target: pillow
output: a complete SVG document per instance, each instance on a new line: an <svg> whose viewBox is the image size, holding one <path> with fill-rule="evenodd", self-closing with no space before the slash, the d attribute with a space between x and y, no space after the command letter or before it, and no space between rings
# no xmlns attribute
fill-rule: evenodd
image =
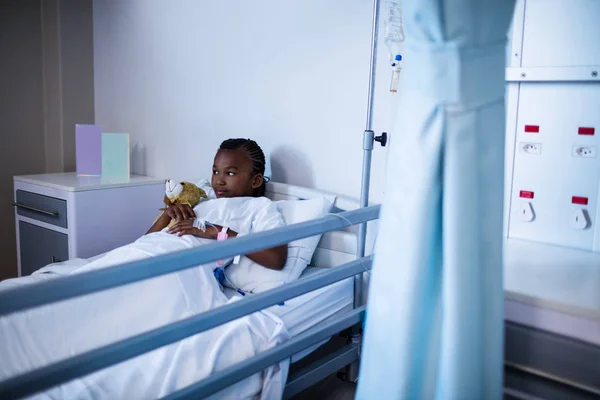
<svg viewBox="0 0 600 400"><path fill-rule="evenodd" d="M264 291L280 285L284 283L298 279L310 262L322 235L295 240L288 245L288 255L286 263L283 269L279 271L269 269L261 266L246 257L241 257L240 262L229 266L224 271L226 276L227 286L247 292L255 293ZM298 223L320 218L331 211L336 197L323 197L305 200L284 200L274 202L287 225Z"/></svg>

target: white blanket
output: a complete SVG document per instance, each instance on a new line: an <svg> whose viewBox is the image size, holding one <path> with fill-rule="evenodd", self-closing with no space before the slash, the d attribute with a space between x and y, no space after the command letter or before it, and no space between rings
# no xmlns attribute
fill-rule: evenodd
<svg viewBox="0 0 600 400"><path fill-rule="evenodd" d="M120 287L6 316L0 319L0 380L58 361L63 359L176 321L232 302L221 291L213 275L214 265L205 265ZM164 396L283 342L289 336L281 320L267 311L262 311L188 338L30 397L36 399L151 399ZM160 232L144 236L132 244L116 249L93 261L77 260L45 267L32 276L0 282L0 290L96 269L202 245L208 241L190 236L180 237ZM272 399L281 398L287 375L288 362L284 361L212 396L219 399L236 398L253 398Z"/></svg>

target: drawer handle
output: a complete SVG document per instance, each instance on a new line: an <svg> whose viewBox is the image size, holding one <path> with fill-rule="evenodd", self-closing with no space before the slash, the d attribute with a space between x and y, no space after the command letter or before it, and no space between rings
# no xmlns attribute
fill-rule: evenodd
<svg viewBox="0 0 600 400"><path fill-rule="evenodd" d="M48 211L37 208L22 204L22 203L15 202L14 201L13 206L35 212L50 216L57 217L59 216L59 213L57 212Z"/></svg>

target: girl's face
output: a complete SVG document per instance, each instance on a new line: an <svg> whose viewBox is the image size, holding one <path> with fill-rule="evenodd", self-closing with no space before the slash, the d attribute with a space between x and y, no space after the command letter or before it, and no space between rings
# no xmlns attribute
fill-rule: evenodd
<svg viewBox="0 0 600 400"><path fill-rule="evenodd" d="M263 175L253 173L252 162L246 151L242 149L236 150L219 150L216 155L214 161L211 185L215 192L217 198L248 197L253 196L255 189L261 186L263 182Z"/></svg>

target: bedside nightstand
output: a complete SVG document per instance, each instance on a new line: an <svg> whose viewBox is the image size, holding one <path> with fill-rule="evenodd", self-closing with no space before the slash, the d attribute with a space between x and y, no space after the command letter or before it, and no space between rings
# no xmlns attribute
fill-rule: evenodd
<svg viewBox="0 0 600 400"><path fill-rule="evenodd" d="M48 264L75 258L88 258L132 242L144 234L160 213L159 208L164 207L164 179L132 175L128 180L116 181L94 176L78 176L73 173L14 176L14 198L17 239L18 276L27 275Z"/></svg>

